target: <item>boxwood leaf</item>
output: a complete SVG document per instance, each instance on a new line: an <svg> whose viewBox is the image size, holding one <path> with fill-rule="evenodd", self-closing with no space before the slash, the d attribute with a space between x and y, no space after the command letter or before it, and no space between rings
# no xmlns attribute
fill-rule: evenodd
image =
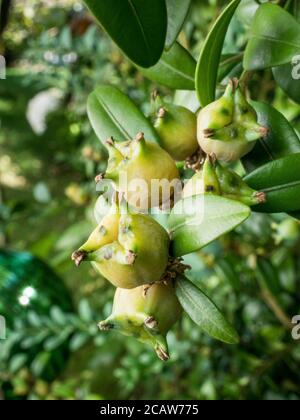
<svg viewBox="0 0 300 420"><path fill-rule="evenodd" d="M167 50L170 49L176 40L182 28L187 15L191 4L191 0L166 0L168 19L168 25L166 41L165 47Z"/></svg>
<svg viewBox="0 0 300 420"><path fill-rule="evenodd" d="M265 103L257 102L252 101L252 104L256 111L258 116L258 120L259 124L269 129L268 135L258 141L253 151L243 159L243 163L247 171L252 171L262 165L272 160L275 160L294 153L300 153L300 140L297 134L289 122L281 113L271 106Z"/></svg>
<svg viewBox="0 0 300 420"><path fill-rule="evenodd" d="M217 20L208 35L206 39L198 61L196 73L196 88L200 103L204 107L215 100L216 84L217 84L219 64L226 34L233 15L239 5L241 0L232 0Z"/></svg>
<svg viewBox="0 0 300 420"><path fill-rule="evenodd" d="M86 0L85 2L93 14L106 31L127 56L135 63L143 67L149 67L154 65L159 59L163 51L165 43L167 28L167 12L165 0Z"/></svg>
<svg viewBox="0 0 300 420"><path fill-rule="evenodd" d="M187 198L178 202L174 207L169 218L168 222L172 240L171 246L171 250L174 256L179 257L199 250L224 234L232 230L248 218L251 212L250 208L239 202L208 194L203 194L196 196Z"/></svg>
<svg viewBox="0 0 300 420"><path fill-rule="evenodd" d="M184 276L180 276L176 282L175 290L178 298L184 310L197 325L204 331L212 337L228 344L237 344L239 340L238 334L225 318L217 307L202 291L186 278Z"/></svg>
<svg viewBox="0 0 300 420"><path fill-rule="evenodd" d="M266 192L267 200L265 204L259 205L254 208L255 211L271 213L291 212L300 210L300 153L296 153L268 163L260 167L245 177L246 181L252 188Z"/></svg>
<svg viewBox="0 0 300 420"><path fill-rule="evenodd" d="M189 52L182 46L176 42L169 51L164 52L159 62L154 66L148 69L139 68L142 74L151 80L155 82L173 89L190 90L195 90L195 78L196 62Z"/></svg>
<svg viewBox="0 0 300 420"><path fill-rule="evenodd" d="M300 50L300 26L297 21L293 16L278 5L268 3L260 6L255 15L251 31L251 36L246 49L244 59L244 66L246 70L255 70L278 66L284 64L291 62L294 56L298 55Z"/></svg>
<svg viewBox="0 0 300 420"><path fill-rule="evenodd" d="M284 91L289 97L297 103L300 104L300 55L298 54L293 62L280 66L273 68L273 74L276 82Z"/></svg>
<svg viewBox="0 0 300 420"><path fill-rule="evenodd" d="M153 126L130 99L118 89L112 86L100 85L95 91L90 94L87 105L88 115L92 126L96 134L103 144L111 136L120 141L132 139L139 132L144 132L146 139L154 142L159 143L159 137Z"/></svg>

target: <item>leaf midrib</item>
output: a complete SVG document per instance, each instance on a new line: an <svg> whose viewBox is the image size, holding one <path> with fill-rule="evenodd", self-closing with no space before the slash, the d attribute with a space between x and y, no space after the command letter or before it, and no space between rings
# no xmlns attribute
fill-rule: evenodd
<svg viewBox="0 0 300 420"><path fill-rule="evenodd" d="M116 126L119 130L126 138L126 139L130 139L131 137L130 135L125 129L118 121L111 110L110 110L109 106L105 103L103 99L97 95L96 97L100 104L103 108L106 113L111 120Z"/></svg>
<svg viewBox="0 0 300 420"><path fill-rule="evenodd" d="M268 41L276 43L279 43L297 48L298 49L300 49L300 42L298 43L287 41L277 38L265 35L252 35L252 39L268 40Z"/></svg>
<svg viewBox="0 0 300 420"><path fill-rule="evenodd" d="M186 226L192 226L196 225L194 223L200 221L195 217L189 221L186 220L172 229L170 232L171 234ZM223 215L212 217L208 217L210 218L206 220L203 219L202 224L204 221L207 222L215 222L220 219L222 219L224 218L224 214L221 214ZM229 214L227 214L226 217L236 217L241 218L246 216L246 211L244 212L240 212L227 215Z"/></svg>
<svg viewBox="0 0 300 420"><path fill-rule="evenodd" d="M131 8L136 19L141 32L142 36L144 40L145 45L147 49L147 53L149 57L152 57L151 52L150 44L149 43L145 32L143 27L142 22L136 9L136 8L133 3L132 0L128 0L129 5Z"/></svg>
<svg viewBox="0 0 300 420"><path fill-rule="evenodd" d="M194 83L195 81L196 80L192 77L181 71L177 68L174 67L166 62L165 59L163 59L161 60L164 66L181 76L187 80L188 80Z"/></svg>
<svg viewBox="0 0 300 420"><path fill-rule="evenodd" d="M203 319L207 322L211 323L217 331L218 331L226 337L231 341L235 341L233 336L228 333L228 332L221 329L219 325L213 320L208 317L210 316L205 316L207 312L208 311L201 311L199 307L199 312L201 312L201 314L204 314ZM185 288L184 289L178 280L177 286L180 290L182 294L186 296L190 301L193 306L197 309L198 308L197 303ZM223 323L227 323L227 322L220 313L217 308L202 291L199 290L206 298L223 319ZM207 332L209 331L205 328L202 327L204 326L199 325L201 328L205 329L206 333ZM226 327L229 328L229 325ZM208 334L212 335L211 333ZM213 336L216 337L216 335Z"/></svg>
<svg viewBox="0 0 300 420"><path fill-rule="evenodd" d="M263 190L264 192L269 193L279 191L281 190L295 187L300 186L300 180L296 180L298 181L295 181L279 185L278 185L264 189Z"/></svg>

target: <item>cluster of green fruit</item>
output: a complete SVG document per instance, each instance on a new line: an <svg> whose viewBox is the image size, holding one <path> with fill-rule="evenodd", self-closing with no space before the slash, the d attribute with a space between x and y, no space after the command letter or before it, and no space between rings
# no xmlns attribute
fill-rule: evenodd
<svg viewBox="0 0 300 420"><path fill-rule="evenodd" d="M257 115L246 99L236 81L230 82L223 97L200 111L198 116L184 107L159 103L155 125L161 139L161 147L146 140L141 133L130 142L115 142L112 138L106 142L109 155L108 167L104 178L112 180L116 193L110 208L84 245L78 250L74 252L72 257L78 267L82 261L90 261L98 272L117 288L115 296L112 314L106 321L100 322L99 327L103 330L115 329L125 334L134 336L141 341L152 345L162 360L167 360L169 356L166 338L167 333L180 317L182 309L174 290L174 283L178 275L183 273L187 268L181 261L170 256L170 238L168 232L148 214L143 214L131 209L135 203L131 194L122 189L122 174L126 174L128 180L141 179L146 182L150 189L143 197L141 207L147 209L154 204L151 200L151 179L166 179L170 182L181 179L176 164L195 155L201 156L201 164L198 171L185 186L182 196L187 197L202 194L216 194L251 205L259 204L265 200L265 194L254 191L233 171L218 162L234 162L250 151L258 138L266 134L266 129L257 125ZM163 198L160 194L155 204L159 206L163 204Z"/></svg>

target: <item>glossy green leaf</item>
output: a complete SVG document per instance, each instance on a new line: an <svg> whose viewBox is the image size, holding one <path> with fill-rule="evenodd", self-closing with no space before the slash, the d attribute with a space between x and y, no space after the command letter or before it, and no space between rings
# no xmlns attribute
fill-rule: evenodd
<svg viewBox="0 0 300 420"><path fill-rule="evenodd" d="M196 62L189 52L177 42L176 42L170 50L165 52L158 63L154 66L148 69L139 68L144 76L157 83L174 89L191 90L195 90L195 78Z"/></svg>
<svg viewBox="0 0 300 420"><path fill-rule="evenodd" d="M273 69L273 74L276 82L283 90L289 97L297 103L300 104L300 50L297 57L295 57L295 61L282 66L277 67Z"/></svg>
<svg viewBox="0 0 300 420"><path fill-rule="evenodd" d="M212 337L228 344L237 344L239 340L238 334L225 318L217 307L203 292L185 277L181 276L176 282L175 290L178 298L184 310L197 325L204 331Z"/></svg>
<svg viewBox="0 0 300 420"><path fill-rule="evenodd" d="M126 55L135 63L143 67L150 67L157 63L162 54L165 44L167 29L167 12L165 0L85 0L85 2L93 14L106 31Z"/></svg>
<svg viewBox="0 0 300 420"><path fill-rule="evenodd" d="M174 256L179 257L199 250L224 234L232 230L248 218L251 212L250 208L239 202L227 199L222 197L206 194L196 196L187 198L177 203L173 209L169 218L169 227L172 239L171 250Z"/></svg>
<svg viewBox="0 0 300 420"><path fill-rule="evenodd" d="M215 97L219 65L224 42L227 31L232 18L241 0L232 0L230 3L217 20L207 37L198 61L196 73L196 88L199 99L202 106L205 106L214 101Z"/></svg>
<svg viewBox="0 0 300 420"><path fill-rule="evenodd" d="M248 175L245 180L252 188L266 192L267 202L254 208L255 211L272 213L289 212L300 210L300 152L271 162L260 167Z"/></svg>
<svg viewBox="0 0 300 420"><path fill-rule="evenodd" d="M167 50L170 49L176 40L182 28L187 15L191 4L191 0L166 0L167 9L168 17L168 25L166 41L165 47Z"/></svg>
<svg viewBox="0 0 300 420"><path fill-rule="evenodd" d="M300 141L297 134L289 122L281 113L271 106L265 103L257 102L252 101L252 104L256 111L258 116L258 120L259 124L269 129L269 133L265 138L261 138L257 143L254 150L243 159L243 163L247 171L252 171L262 165L272 160L274 160L296 153L300 153Z"/></svg>
<svg viewBox="0 0 300 420"><path fill-rule="evenodd" d="M273 4L269 3L260 6L255 15L251 31L251 35L245 52L244 61L244 66L246 70L255 70L278 66L284 64L291 62L294 56L298 55L300 50L300 26L294 17L282 8Z"/></svg>
<svg viewBox="0 0 300 420"><path fill-rule="evenodd" d="M105 85L101 85L93 92L89 96L87 105L88 115L92 126L96 134L103 144L111 136L120 141L133 139L138 132L143 132L147 140L159 143L159 137L152 125L131 100L124 94L115 87Z"/></svg>

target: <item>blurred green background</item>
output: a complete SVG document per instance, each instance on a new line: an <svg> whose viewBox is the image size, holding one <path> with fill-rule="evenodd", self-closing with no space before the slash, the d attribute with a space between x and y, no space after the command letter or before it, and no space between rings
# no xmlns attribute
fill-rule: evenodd
<svg viewBox="0 0 300 420"><path fill-rule="evenodd" d="M0 81L0 314L7 318L7 340L0 340L0 399L300 399L300 344L291 338L291 318L300 312L300 223L286 215L271 216L256 214L235 232L185 260L194 266L190 276L217 303L237 329L241 337L240 346L228 346L210 339L185 317L170 334L171 361L165 365L147 348L133 339L97 331L97 322L109 315L114 289L86 264L78 271L70 259L70 253L82 243L95 224L93 210L97 195L93 178L106 166L106 154L91 128L86 115L86 98L99 82L116 85L136 102L145 113L149 112L150 93L156 86L147 80L127 61L76 0L18 0L2 2L0 53L7 59L7 79ZM211 23L215 20L226 1L211 0L206 2L194 0L189 18L179 40L197 56ZM289 100L273 81L269 71L255 75L251 88L254 98L271 102L300 130L299 106ZM245 0L230 27L224 52L236 52L244 45L251 16L257 6L255 1ZM256 78L262 78L263 89L256 90ZM160 92L171 99L174 93L162 88Z"/></svg>

